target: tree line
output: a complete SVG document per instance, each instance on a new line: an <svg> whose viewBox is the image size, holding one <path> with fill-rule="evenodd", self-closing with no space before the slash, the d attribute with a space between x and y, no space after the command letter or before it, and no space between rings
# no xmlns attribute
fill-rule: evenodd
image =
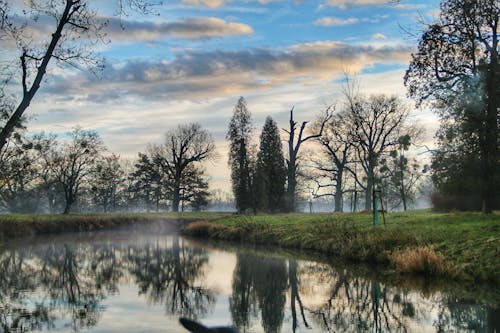
<svg viewBox="0 0 500 333"><path fill-rule="evenodd" d="M270 122L263 138L265 147L259 147L259 152L252 144L250 114L232 120L233 125L242 127L227 133L231 146L230 160L232 183L238 211L296 211L298 193L302 193L298 180L307 178L316 185L315 196L331 195L323 192L329 187L334 188L335 210L342 210L343 195L351 193L355 207L358 191L364 194L364 209L371 209L376 194L394 202L385 205L408 207L420 178L418 161L408 157L408 149L415 140L415 133L405 133L407 114L397 98L386 96L362 97L347 88L341 110L320 120L319 124L297 123L290 111L290 126L286 128L287 157L283 164L276 145L272 146L274 126ZM429 24L424 24L417 51L413 53L404 80L409 96L417 101L417 106L428 106L437 113L441 121L436 137L438 149L432 149L430 170L434 188L433 203L436 208L478 210L489 213L500 206L499 146L500 142L499 122L499 31L500 6L497 0L442 0L437 20ZM63 70L69 66L96 71L102 69L102 59L92 51L92 46L103 40L104 23L86 1L78 0L45 3L34 1L27 3L26 20L20 20L9 1L0 0L0 41L8 41L15 46L13 60L3 64L0 74L0 116L2 123L0 134L0 151L4 159L15 153L4 145L17 140L16 134L22 127L24 114L43 82L50 64L55 62ZM157 202L157 208L165 196L159 193L170 193L175 206L183 202L179 174L198 173L189 167L175 167L156 160L147 153L142 159L146 173L155 174L147 164L155 164L173 174L173 191L148 186L144 187L146 202ZM315 172L306 169L300 153L303 142L314 140L320 142L327 159L310 162L318 164ZM27 31L41 13L57 18L53 31L37 41ZM118 14L122 14L131 9L146 13L160 1L116 0ZM18 183L13 191L26 194L25 186L32 174L28 169L33 158L40 162L40 157L31 156L18 166L26 169L27 175L17 175ZM73 205L79 177L74 179L63 173L60 177L70 184L63 194L68 206ZM5 165L1 173L15 172ZM4 176L1 182L2 188L9 187ZM32 142L35 148L46 142ZM269 159L269 150L278 153ZM20 147L28 147L32 143L20 143ZM309 135L305 135L307 125L310 129ZM239 109L247 107L242 102ZM284 183L282 171L286 170ZM79 155L87 149L79 149Z"/></svg>
<svg viewBox="0 0 500 333"><path fill-rule="evenodd" d="M289 127L282 130L284 136L282 140L277 124L271 117L267 117L261 133L258 147L252 142L253 130L250 113L244 98L240 98L234 108L227 135L230 144L229 161L233 191L238 212L292 212L298 209L297 203L309 188L314 198L331 195L334 199L334 210L341 213L344 208L344 196L352 191L364 195L364 210L372 210L374 192L381 191L392 209L401 207L406 210L415 198L423 171L417 160L407 156L411 144L420 138L421 131L417 126L408 122L409 109L398 97L382 95L364 97L347 79L343 101L335 107L330 106L312 122L304 121L299 125L294 119L294 109L290 110ZM301 154L301 145L308 141L318 143L321 151ZM282 141L289 151L284 155Z"/></svg>
<svg viewBox="0 0 500 333"><path fill-rule="evenodd" d="M215 147L212 136L197 123L188 123L167 131L162 144L149 144L145 152L139 152L137 160L133 163L127 163L115 154L109 153L97 132L76 128L70 134L68 140L59 140L53 135L40 134L32 136L23 135L24 130L18 130L0 153L0 206L2 210L12 212L33 212L68 213L72 211L96 211L107 212L137 210L144 211L170 210L175 212L186 209L198 210L207 205L209 200L208 181L201 162L215 158Z"/></svg>

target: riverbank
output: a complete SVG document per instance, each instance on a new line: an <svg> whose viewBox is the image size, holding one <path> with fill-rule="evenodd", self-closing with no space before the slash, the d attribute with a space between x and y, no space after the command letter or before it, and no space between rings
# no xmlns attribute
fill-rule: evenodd
<svg viewBox="0 0 500 333"><path fill-rule="evenodd" d="M10 214L0 215L0 239L24 237L46 234L55 234L67 232L82 232L115 229L115 228L145 225L162 221L171 221L177 229L190 222L202 220L209 220L215 218L219 218L224 215L220 213L212 213L202 212L200 213L117 213L95 214Z"/></svg>
<svg viewBox="0 0 500 333"><path fill-rule="evenodd" d="M500 214L485 215L478 213L437 213L426 211L386 214L386 225L372 226L370 213L269 215L247 216L227 216L190 224L182 231L186 235L221 240L260 244L264 244L317 251L333 257L355 261L369 262L387 267L403 274L417 274L445 278L475 280L500 284Z"/></svg>

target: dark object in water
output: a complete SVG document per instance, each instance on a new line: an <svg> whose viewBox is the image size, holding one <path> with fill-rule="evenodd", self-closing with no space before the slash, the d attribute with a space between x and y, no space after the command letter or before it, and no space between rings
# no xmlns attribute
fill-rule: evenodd
<svg viewBox="0 0 500 333"><path fill-rule="evenodd" d="M210 328L202 325L196 322L186 318L180 318L179 320L182 325L188 330L191 332L196 333L237 333L239 332L235 329L231 327L212 327Z"/></svg>

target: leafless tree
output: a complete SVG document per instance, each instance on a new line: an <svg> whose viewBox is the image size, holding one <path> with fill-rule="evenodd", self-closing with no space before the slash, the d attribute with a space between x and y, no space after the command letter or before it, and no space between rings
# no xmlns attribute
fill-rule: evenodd
<svg viewBox="0 0 500 333"><path fill-rule="evenodd" d="M215 145L212 136L197 123L189 123L191 124L180 125L176 128L167 132L165 136L165 143L157 149L156 160L172 181L172 207L173 211L178 212L181 199L181 188L189 167L199 162L215 158Z"/></svg>
<svg viewBox="0 0 500 333"><path fill-rule="evenodd" d="M300 126L300 128L297 127L298 123L294 120L293 115L294 108L290 109L289 129L283 129L288 135L287 144L288 142L288 159L286 160L287 166L287 193L286 191L288 211L295 211L296 200L297 177L299 169L299 152L302 144L308 141L321 137L325 123L330 119L331 115L330 112L332 107L328 107L322 120L318 131L313 134L307 135L304 132L309 121L303 121Z"/></svg>
<svg viewBox="0 0 500 333"><path fill-rule="evenodd" d="M20 93L8 118L0 132L0 150L2 149L29 106L40 87L50 68L49 64L54 61L63 68L70 66L80 69L84 68L93 71L99 71L103 66L103 59L93 51L93 46L98 43L104 41L105 35L102 28L107 24L89 5L89 1L81 0L48 1L42 0L33 0L24 2L23 16L13 12L13 6L10 1L0 0L0 44L4 50L9 50L5 54L13 56L8 61L2 57L0 82L2 90L8 83L13 91L15 88L11 86L20 81ZM126 7L146 12L152 6L160 1L134 0L117 0L119 13L123 13ZM33 25L41 19L46 19L54 25L46 32L35 30Z"/></svg>
<svg viewBox="0 0 500 333"><path fill-rule="evenodd" d="M315 163L321 177L326 178L330 181L326 184L318 183L318 187L334 187L334 203L336 212L343 212L343 206L344 180L348 164L352 162L355 144L352 140L353 130L354 130L353 123L344 120L348 118L346 110L344 110L333 115L324 126L322 135L316 139L322 146L323 158ZM322 122L318 121L315 125L318 129Z"/></svg>
<svg viewBox="0 0 500 333"><path fill-rule="evenodd" d="M64 192L65 202L64 214L69 213L73 205L76 201L82 186L94 169L95 163L99 159L100 155L105 149L103 142L96 132L86 131L77 128L71 134L71 141L65 144L60 148L53 146L51 150L46 154L46 165L50 170L56 180L61 186Z"/></svg>
<svg viewBox="0 0 500 333"><path fill-rule="evenodd" d="M348 112L345 121L353 124L352 141L356 147L357 159L363 170L366 177L366 183L357 173L351 172L354 176L356 181L365 191L365 210L371 210L373 193L377 169L383 156L387 155L392 150L396 148L399 143L401 137L409 134L409 128L404 126L409 114L409 109L399 98L394 96L390 97L385 95L378 95L367 98L359 96L347 96L348 106Z"/></svg>

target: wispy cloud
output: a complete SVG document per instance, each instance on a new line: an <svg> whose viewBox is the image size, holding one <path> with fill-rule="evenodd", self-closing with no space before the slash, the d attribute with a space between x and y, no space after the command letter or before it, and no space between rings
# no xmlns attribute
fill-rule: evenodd
<svg viewBox="0 0 500 333"><path fill-rule="evenodd" d="M326 26L342 26L354 24L359 22L359 18L346 18L346 19L331 17L325 17L318 19L313 22L315 25Z"/></svg>
<svg viewBox="0 0 500 333"><path fill-rule="evenodd" d="M325 5L337 7L343 9L350 7L356 6L373 5L382 5L392 2L389 0L326 0Z"/></svg>
<svg viewBox="0 0 500 333"><path fill-rule="evenodd" d="M122 21L116 17L104 18L109 23L106 30L112 40L127 40L134 41L139 40L146 41L157 40L166 36L187 39L203 39L207 38L240 35L248 35L253 33L252 27L241 23L229 22L219 18L213 17L208 17L188 18L182 21L168 22L156 22Z"/></svg>
<svg viewBox="0 0 500 333"><path fill-rule="evenodd" d="M205 6L211 8L216 8L221 6L227 1L225 0L182 0L183 3L192 5L197 6Z"/></svg>

